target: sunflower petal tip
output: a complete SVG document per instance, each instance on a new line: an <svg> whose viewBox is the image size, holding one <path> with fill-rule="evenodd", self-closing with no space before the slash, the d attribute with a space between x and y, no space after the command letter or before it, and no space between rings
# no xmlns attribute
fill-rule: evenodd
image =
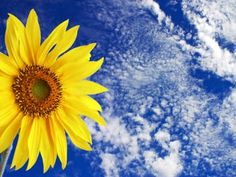
<svg viewBox="0 0 236 177"><path fill-rule="evenodd" d="M89 44L89 45L92 49L96 47L95 46L98 44L94 42L94 43Z"/></svg>
<svg viewBox="0 0 236 177"><path fill-rule="evenodd" d="M36 12L35 9L31 9L30 12L30 14L34 14L35 16Z"/></svg>
<svg viewBox="0 0 236 177"><path fill-rule="evenodd" d="M19 166L15 166L14 170L18 170L22 167L21 166L17 167Z"/></svg>
<svg viewBox="0 0 236 177"><path fill-rule="evenodd" d="M66 166L66 162L65 164L62 164L62 170L65 170Z"/></svg>
<svg viewBox="0 0 236 177"><path fill-rule="evenodd" d="M11 17L13 16L13 14L9 13L8 12L8 16Z"/></svg>
<svg viewBox="0 0 236 177"><path fill-rule="evenodd" d="M26 171L30 170L33 166L35 164L31 162L33 161L29 161L28 164L27 169L26 167Z"/></svg>
<svg viewBox="0 0 236 177"><path fill-rule="evenodd" d="M105 58L104 60L104 57L101 58L97 61L100 67L101 67L104 62Z"/></svg>
<svg viewBox="0 0 236 177"><path fill-rule="evenodd" d="M8 16L7 23L12 23L13 19L15 16L13 14L9 13L8 12Z"/></svg>
<svg viewBox="0 0 236 177"><path fill-rule="evenodd" d="M26 169L26 171L30 170L31 168L31 166L29 164Z"/></svg>
<svg viewBox="0 0 236 177"><path fill-rule="evenodd" d="M30 18L34 19L38 19L38 17L36 11L33 9L31 9L29 15Z"/></svg>
<svg viewBox="0 0 236 177"><path fill-rule="evenodd" d="M91 43L86 46L87 50L90 52L96 47L97 43L93 42L95 43Z"/></svg>
<svg viewBox="0 0 236 177"><path fill-rule="evenodd" d="M110 90L106 87L104 87L105 91L103 92L108 92Z"/></svg>
<svg viewBox="0 0 236 177"><path fill-rule="evenodd" d="M46 167L44 167L43 172L44 174L48 171L50 166Z"/></svg>
<svg viewBox="0 0 236 177"><path fill-rule="evenodd" d="M78 31L80 27L81 26L77 25L73 27L75 28L74 29L77 31Z"/></svg>
<svg viewBox="0 0 236 177"><path fill-rule="evenodd" d="M103 86L102 85L103 91L102 89L102 93L108 92L109 90L107 87Z"/></svg>
<svg viewBox="0 0 236 177"><path fill-rule="evenodd" d="M107 125L106 121L103 119L99 122L99 125L106 127Z"/></svg>
<svg viewBox="0 0 236 177"><path fill-rule="evenodd" d="M69 23L69 19L68 19L63 22L68 25Z"/></svg>
<svg viewBox="0 0 236 177"><path fill-rule="evenodd" d="M15 165L13 162L10 167L10 169L12 169L16 166Z"/></svg>
<svg viewBox="0 0 236 177"><path fill-rule="evenodd" d="M69 19L68 19L64 21L60 24L65 30L66 30L68 26L69 22Z"/></svg>

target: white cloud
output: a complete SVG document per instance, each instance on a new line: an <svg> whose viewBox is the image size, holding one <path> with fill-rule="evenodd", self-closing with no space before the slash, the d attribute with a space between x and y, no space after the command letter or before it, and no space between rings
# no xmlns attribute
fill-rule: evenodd
<svg viewBox="0 0 236 177"><path fill-rule="evenodd" d="M165 130L163 131L159 131L154 135L156 140L161 144L164 149L168 149L169 147L168 148L168 144L170 141L170 135L168 131L169 130Z"/></svg>
<svg viewBox="0 0 236 177"><path fill-rule="evenodd" d="M236 57L235 53L232 53L227 49L220 46L216 38L218 33L227 39L227 40L235 42L236 36L234 30L233 30L236 26L236 14L234 9L235 3L234 1L227 1L227 3L224 1L209 1L195 0L190 3L187 1L182 2L183 11L189 19L191 23L195 26L198 31L199 45L194 49L201 54L201 59L200 61L203 67L214 72L220 76L235 82L236 78ZM233 28L228 28L230 26Z"/></svg>
<svg viewBox="0 0 236 177"><path fill-rule="evenodd" d="M145 173L141 169L148 167L148 171L156 175L168 177L175 177L181 172L183 168L180 155L180 141L176 140L171 141L171 136L167 129L160 130L156 133L154 137L149 136L155 130L156 126L149 121L145 119L139 115L135 116L136 115L129 113L131 125L135 125L135 128L130 129L125 126L129 125L121 120L121 117L114 117L114 116L105 114L104 117L109 117L108 124L107 128L99 128L95 126L95 124L89 121L90 128L93 132L94 138L96 142L101 142L101 150L108 142L112 146L108 146L103 150L99 154L102 161L101 168L104 169L106 176L119 176L119 173L124 170L128 170L127 168L135 159L138 163L143 164L142 159L144 159L145 165L141 165L140 169L141 171L137 172L139 174ZM163 157L159 157L157 152L150 144L155 141L156 141L160 144L162 149L167 151L169 153ZM100 149L97 145L94 150ZM153 149L150 151L147 149Z"/></svg>
<svg viewBox="0 0 236 177"><path fill-rule="evenodd" d="M157 15L157 19L160 24L162 24L162 22L166 23L171 29L173 29L173 25L171 21L160 8L159 4L153 0L142 0L141 3L144 7L151 9L152 12L156 15Z"/></svg>
<svg viewBox="0 0 236 177"><path fill-rule="evenodd" d="M100 166L102 167L100 168L103 168L107 177L118 177L119 175L116 163L117 159L116 159L115 155L107 153L105 153L100 156L102 160L102 162Z"/></svg>
<svg viewBox="0 0 236 177"><path fill-rule="evenodd" d="M191 152L195 158L197 169L198 159L203 158L211 164L213 168L219 169L231 160L235 161L236 149L227 142L222 135L225 130L224 124L228 125L226 133L232 134L235 139L236 121L236 93L235 89L230 96L221 103L213 96L200 89L189 75L190 66L186 64L192 57L191 53L197 52L201 54L201 64L203 68L213 71L220 76L235 82L236 76L236 54L220 46L217 40L218 35L230 42L236 43L236 5L235 0L213 0L209 1L203 0L183 1L182 5L184 14L197 29L197 46L192 46L184 40L194 37L175 24L171 20L160 8L158 2L151 0L140 0L134 1L121 0L111 1L97 2L98 12L97 19L104 24L107 31L116 31L110 42L108 37L108 55L106 59L107 64L103 70L107 76L102 82L111 87L110 92L105 95L106 108L103 114L108 123L108 127L100 127L88 120L96 146L92 146L102 162L100 166L107 176L119 176L121 171L133 172L128 166L134 162L138 164L137 174L143 175L146 171L160 177L174 177L179 175L185 168L183 160L185 152ZM220 118L218 125L214 125L214 121L207 116L211 110ZM142 9L150 10L156 18L154 22ZM183 135L172 132L182 129L188 132ZM181 140L189 140L190 144L184 144ZM155 143L160 144L160 149L155 149ZM178 2L173 0L169 3L175 5ZM162 151L167 151L166 155L160 155ZM220 151L220 157L213 152ZM211 99L218 103L210 103ZM107 36L101 36L104 40ZM154 115L148 114L153 111Z"/></svg>
<svg viewBox="0 0 236 177"><path fill-rule="evenodd" d="M192 59L192 53L199 52L202 57L201 62L203 69L208 69L223 77L233 80L236 75L235 67L234 54L220 46L216 39L216 32L221 31L211 22L214 17L209 17L207 13L203 16L196 14L185 7L186 1L182 3L184 13L197 28L197 46L192 46L183 39L195 37L188 33L184 33L182 29L174 25L161 9L157 2L150 0L143 0L136 3L139 8L151 11L158 21L152 21L144 15L137 15L133 7L129 11L129 7L122 5L125 1L115 3L120 10L122 15L112 15L108 17L108 24L120 21L115 30L119 33L115 42L127 47L125 51L116 46L110 46L109 58L112 64L107 66L108 79L103 80L112 90L105 99L108 109L103 112L108 124L107 128L98 128L94 123L90 123L94 140L97 144L94 148L102 162L101 168L103 168L107 176L116 176L124 171L132 173L133 169L129 169L129 165L134 164L139 167L137 173L144 176L146 171L156 176L171 177L177 176L183 172L185 167L182 159L187 152L194 156L196 162L189 162L197 168L198 160L202 158L210 162L214 169L214 163L218 160L217 155L210 155L218 148L222 148L222 159L226 160L230 157L225 153L230 149L223 137L218 136L223 129L222 124L215 127L213 122L208 115L216 104L215 113L221 117L222 122L228 122L234 130L234 120L229 112L235 99L231 96L225 100L222 106L214 95L207 93L196 84L196 78L192 79L189 73L190 66L186 63ZM108 12L103 16L98 17L106 22ZM155 142L159 145L161 149L155 149ZM222 35L229 36L229 32L222 32ZM235 154L234 150L230 150L230 155ZM189 144L181 143L188 140ZM199 8L196 3L193 8ZM178 133L182 129L184 134ZM168 154L161 155L163 151ZM222 167L220 163L216 168ZM218 111L221 109L229 111ZM119 82L114 84L114 80ZM212 105L213 101L217 102Z"/></svg>
<svg viewBox="0 0 236 177"><path fill-rule="evenodd" d="M194 125L194 121L198 118L199 115L204 116L204 111L208 105L208 98L206 97L202 98L204 97L197 95L190 95L192 96L188 96L182 100L182 106L183 104L181 111L181 115L183 120L188 124L193 123Z"/></svg>
<svg viewBox="0 0 236 177"><path fill-rule="evenodd" d="M235 31L236 25L236 13L235 11L236 5L234 0L228 0L227 2L223 0L215 0L209 1L199 0L195 0L190 3L187 2L189 1L183 1L183 5L184 9L189 8L193 8L195 12L201 13L201 16L205 18L207 20L207 24L206 21L203 22L205 25L208 24L208 28L211 28L211 34L213 35L217 33L224 36L226 39L232 42L236 42L236 35L234 31ZM193 10L192 13L194 13Z"/></svg>
<svg viewBox="0 0 236 177"><path fill-rule="evenodd" d="M105 114L104 117L108 117L109 118L107 127L98 127L100 128L94 127L97 125L92 122L89 122L90 130L92 130L93 138L98 142L109 143L113 146L105 149L104 153L107 154L107 153L111 154L114 153L114 149L118 148L122 153L120 159L116 161L120 161L122 157L122 162L117 162L117 166L119 167L128 165L130 162L136 158L139 158L139 151L138 138L146 138L144 137L149 135L147 134L142 134L142 132L141 132L136 136L132 136L130 132L127 130L126 126L123 122L122 123L120 118L112 116L108 114ZM101 153L100 156L103 160L103 153ZM113 154L114 156L117 154Z"/></svg>
<svg viewBox="0 0 236 177"><path fill-rule="evenodd" d="M236 134L236 91L235 89L233 89L231 94L225 99L221 107L217 110L216 110L220 118L221 124L227 123L228 127L230 131ZM236 135L235 136L235 141L236 139Z"/></svg>
<svg viewBox="0 0 236 177"><path fill-rule="evenodd" d="M128 43L132 44L127 51L118 52L116 48L111 48L110 57L115 58L120 64L113 68L111 73L113 77L120 81L121 90L114 90L107 99L109 109L105 110L103 115L106 119L108 124L106 128L101 128L90 122L90 126L96 146L94 150L98 152L99 156L102 160L102 166L107 176L125 171L130 172L133 170L141 176L147 173L163 175L170 177L174 177L181 173L183 166L180 155L180 142L177 137L171 142L171 133L167 130L173 126L175 118L169 116L164 119L164 114L167 110L171 111L171 107L175 105L181 94L189 92L189 80L187 68L183 65L188 58L186 54L181 51L177 45L176 40L166 34L159 29L156 22L149 21L150 24L146 24L143 26L139 20L127 22L132 24L120 25L123 27L129 26L129 30L125 29L119 29L121 33L121 39ZM148 27L148 32L144 34L150 38L152 44L158 46L152 49L152 46L144 44L144 48L140 51L140 43L133 43L136 39L136 35L140 35L138 30L142 30ZM112 172L109 165L105 165L107 161L107 153L113 159L115 171ZM166 134L169 138L164 141L161 133L164 129L160 131L161 121L166 122L162 124L166 129ZM153 148L153 143L158 143L162 151L167 151L167 155L159 156L159 150ZM154 155L154 159L148 159L145 154L151 149ZM160 90L165 88L162 86L173 87L173 88L166 88L164 93L158 98ZM113 99L120 99L120 93L125 93L118 105ZM115 113L117 109L121 109L120 106L124 107L120 113ZM132 164L137 164L133 169L127 168ZM154 114L152 117L147 115L151 110ZM163 18L164 23L169 23L166 17ZM150 160L155 162L155 166L149 163ZM170 169L165 168L166 165L171 165ZM158 10L156 3L154 10ZM149 166L148 170L145 165Z"/></svg>
<svg viewBox="0 0 236 177"><path fill-rule="evenodd" d="M197 35L198 39L198 46L192 46L185 41L184 38L191 34L185 32L178 26L173 24L170 19L160 8L159 4L152 0L144 0L140 2L144 7L149 8L157 17L158 22L160 25L164 22L166 28L168 28L169 32L174 40L181 45L183 50L186 50L192 53L197 52L201 54L201 58L200 62L205 69L211 70L220 76L224 77L232 81L236 80L236 70L233 68L236 68L236 53L231 53L228 49L220 47L220 46L216 39L217 35L218 34L224 37L228 40L232 42L236 42L236 33L234 32L236 27L236 21L235 4L233 0L227 1L227 4L224 0L218 1L210 1L194 0L193 2L185 1L182 2L183 11L189 19L190 23L194 24L198 31Z"/></svg>
<svg viewBox="0 0 236 177"><path fill-rule="evenodd" d="M169 155L164 157L165 158L158 157L158 156L154 151L150 150L145 151L144 153L145 165L153 171L156 176L165 177L173 177L178 176L178 175L182 170L183 168L182 163L180 160L179 154L180 148L180 142L176 140L177 141L168 142L169 146L167 150L169 151ZM162 142L163 140L163 135L167 133L165 132L163 132L161 139ZM167 140L169 139L165 137L164 139ZM159 135L161 134L160 132Z"/></svg>

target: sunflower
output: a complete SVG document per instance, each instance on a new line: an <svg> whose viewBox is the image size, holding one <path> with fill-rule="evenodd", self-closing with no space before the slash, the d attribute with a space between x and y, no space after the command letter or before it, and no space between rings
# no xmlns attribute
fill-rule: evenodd
<svg viewBox="0 0 236 177"><path fill-rule="evenodd" d="M17 169L21 168L28 161L27 170L31 168L36 162L40 154L42 158L44 173L51 167L54 167L57 157L59 158L63 169L67 166L67 136L71 139L72 143L79 148L85 150L90 151L92 142L91 135L83 119L83 116L89 117L101 125L105 125L105 121L100 115L102 109L99 103L89 95L92 95L108 91L106 87L86 79L99 70L104 60L103 58L96 61L90 61L91 53L96 44L94 43L69 50L76 39L79 26L73 27L67 30L68 20L64 21L56 27L41 44L41 33L37 15L35 11L31 10L28 17L25 26L19 19L10 13L6 25L5 42L8 55L0 53L0 148L0 153L9 148L18 134L18 139L14 153L11 167Z"/></svg>

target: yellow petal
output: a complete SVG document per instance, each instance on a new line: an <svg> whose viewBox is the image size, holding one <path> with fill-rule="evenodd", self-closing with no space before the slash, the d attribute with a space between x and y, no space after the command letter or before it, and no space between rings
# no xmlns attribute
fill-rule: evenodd
<svg viewBox="0 0 236 177"><path fill-rule="evenodd" d="M78 111L79 114L82 115L86 116L92 119L101 125L105 126L106 124L105 120L104 120L96 110L93 110L88 108L78 101L79 100L72 97L67 97L69 98L65 98L66 102L65 106L66 105L70 105L69 106L72 108ZM68 106L66 107L69 108Z"/></svg>
<svg viewBox="0 0 236 177"><path fill-rule="evenodd" d="M73 144L79 148L87 151L91 151L92 149L89 143L85 141L82 139L72 131L70 130L68 130L67 133L71 140Z"/></svg>
<svg viewBox="0 0 236 177"><path fill-rule="evenodd" d="M55 144L57 143L54 140L54 133L55 133L50 124L50 118L49 118L47 119L46 120L46 125L50 144L50 148L51 152L49 153L51 153L49 157L51 167L54 167L56 160L57 156L57 152Z"/></svg>
<svg viewBox="0 0 236 177"><path fill-rule="evenodd" d="M101 111L102 111L101 105L94 99L89 96L80 96L79 98L78 96L78 101L79 101L83 104L90 109Z"/></svg>
<svg viewBox="0 0 236 177"><path fill-rule="evenodd" d="M17 68L15 66L12 62L13 61L10 61L8 57L4 54L0 52L0 70L6 74L8 75L15 76L18 74Z"/></svg>
<svg viewBox="0 0 236 177"><path fill-rule="evenodd" d="M26 142L28 141L28 135L29 135L33 119L27 116L26 116L22 119L21 126L19 136L17 144L13 158L13 159L11 167L12 169L15 165L15 169L17 170L21 168L26 162L28 158L28 147Z"/></svg>
<svg viewBox="0 0 236 177"><path fill-rule="evenodd" d="M46 120L44 120L43 122L42 120L41 127L41 137L40 148L40 152L42 157L44 170L43 169L44 173L47 172L50 166L52 159L51 161L51 156L53 155L51 150L52 150L51 144L50 141L49 134L46 123Z"/></svg>
<svg viewBox="0 0 236 177"><path fill-rule="evenodd" d="M30 55L30 49L28 45L26 35L25 28L23 24L18 18L11 14L9 14L9 18L11 18L14 26L17 31L17 34L19 42L18 51L20 53L18 53L20 57L24 62L24 63L28 65L32 64L32 60L33 61L31 56Z"/></svg>
<svg viewBox="0 0 236 177"><path fill-rule="evenodd" d="M0 77L0 90L3 91L7 91L5 90L11 91L12 87L11 89L13 81L13 77L1 76Z"/></svg>
<svg viewBox="0 0 236 177"><path fill-rule="evenodd" d="M95 94L107 92L108 90L107 88L95 82L94 82L87 80L83 80L77 83L71 83L74 85L68 84L69 85L64 84L63 86L64 86L63 90L69 94L86 95L93 95Z"/></svg>
<svg viewBox="0 0 236 177"><path fill-rule="evenodd" d="M77 92L79 92L79 89L78 89L76 90L75 91L76 92L67 92L69 94L64 94L66 98L67 97L74 97L75 99L86 107L93 110L100 111L100 112L102 111L102 107L101 106L96 100L89 96L85 95L82 94L82 95L74 93Z"/></svg>
<svg viewBox="0 0 236 177"><path fill-rule="evenodd" d="M22 114L18 114L13 120L6 128L3 133L2 133L0 138L0 142L3 142L1 143L0 144L0 153L1 153L5 150L10 147L18 132L20 127L22 118L23 116Z"/></svg>
<svg viewBox="0 0 236 177"><path fill-rule="evenodd" d="M47 58L47 60L51 61L52 60L56 60L59 55L63 53L70 48L73 44L77 36L77 34L79 26L76 26L72 28L65 32L65 33L55 47L49 54Z"/></svg>
<svg viewBox="0 0 236 177"><path fill-rule="evenodd" d="M15 107L15 105L10 105L6 107L5 106L5 110L4 108L1 109L0 116L0 127L4 127L8 125L10 122L14 121L15 117L16 116L18 115L18 111Z"/></svg>
<svg viewBox="0 0 236 177"><path fill-rule="evenodd" d="M91 56L91 52L96 45L96 43L90 43L92 44L77 47L73 49L72 49L61 56L58 59L55 64L55 69L59 69L60 67L64 66L69 63L74 63L78 65L79 63L79 65L88 61L90 61L89 60Z"/></svg>
<svg viewBox="0 0 236 177"><path fill-rule="evenodd" d="M50 34L42 44L39 49L37 56L38 60L37 61L38 64L44 64L46 57L51 49L60 41L65 32L68 25L68 19L57 26ZM54 63L53 61L52 64Z"/></svg>
<svg viewBox="0 0 236 177"><path fill-rule="evenodd" d="M22 68L24 65L23 61L19 57L20 45L20 41L19 36L21 35L22 31L18 31L17 26L15 23L14 19L10 16L7 21L6 27L5 40L6 48L10 57L10 58L14 59L14 61L18 66L18 67Z"/></svg>
<svg viewBox="0 0 236 177"><path fill-rule="evenodd" d="M69 65L67 65L64 67L59 68L56 72L59 75L62 82L66 82L68 84L76 82L74 81L79 81L88 77L89 77L98 71L101 67L104 61L104 58L99 59L101 60L96 61L88 62L78 67L78 66L73 64Z"/></svg>
<svg viewBox="0 0 236 177"><path fill-rule="evenodd" d="M33 118L33 121L31 129L29 134L28 143L29 156L29 160L27 168L28 171L34 165L37 160L39 153L39 149L41 137L41 125L43 122L44 121L43 118Z"/></svg>
<svg viewBox="0 0 236 177"><path fill-rule="evenodd" d="M57 116L57 120L60 121L61 125L67 130L69 129L79 136L83 140L88 142L91 143L92 139L91 140L91 135L88 129L86 124L85 123L79 116L71 114L68 113L70 112L61 111L63 110L58 110Z"/></svg>
<svg viewBox="0 0 236 177"><path fill-rule="evenodd" d="M56 151L57 149L58 156L61 162L63 170L66 166L67 162L67 143L65 133L62 127L57 121L55 117L56 116L49 118L50 122L51 130L54 131L53 134L54 137L53 137L56 147Z"/></svg>
<svg viewBox="0 0 236 177"><path fill-rule="evenodd" d="M83 140L76 130L77 129L74 129L69 126L68 127L65 123L64 127L71 140L73 144L79 148L87 151L91 151L92 149L89 143L91 143L92 141L91 139L88 144L88 142L87 142ZM63 110L61 115L61 112L59 113L60 115L58 116L57 114L57 119L60 119L63 114ZM78 125L80 124L76 123L74 124ZM79 117L78 117L78 118L82 119ZM71 118L70 116L69 119ZM91 136L89 137L91 138Z"/></svg>
<svg viewBox="0 0 236 177"><path fill-rule="evenodd" d="M6 111L2 110L1 109L7 109L9 105L10 107L11 105L12 110L18 110L18 108L16 104L15 103L15 98L13 92L10 90L1 90L0 102L0 115L3 115L1 114ZM1 116L0 117L1 120ZM1 122L0 124L1 126Z"/></svg>
<svg viewBox="0 0 236 177"><path fill-rule="evenodd" d="M32 9L29 14L26 24L26 35L29 46L30 46L31 56L34 61L36 61L36 55L40 45L41 41L41 33L39 24L38 19L38 17L34 9Z"/></svg>

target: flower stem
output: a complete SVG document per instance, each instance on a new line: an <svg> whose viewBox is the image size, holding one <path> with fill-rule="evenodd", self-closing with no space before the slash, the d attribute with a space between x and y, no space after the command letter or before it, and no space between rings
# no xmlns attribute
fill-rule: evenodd
<svg viewBox="0 0 236 177"><path fill-rule="evenodd" d="M0 177L3 177L4 172L6 167L7 161L9 157L12 147L9 148L0 154L1 157L0 162Z"/></svg>

